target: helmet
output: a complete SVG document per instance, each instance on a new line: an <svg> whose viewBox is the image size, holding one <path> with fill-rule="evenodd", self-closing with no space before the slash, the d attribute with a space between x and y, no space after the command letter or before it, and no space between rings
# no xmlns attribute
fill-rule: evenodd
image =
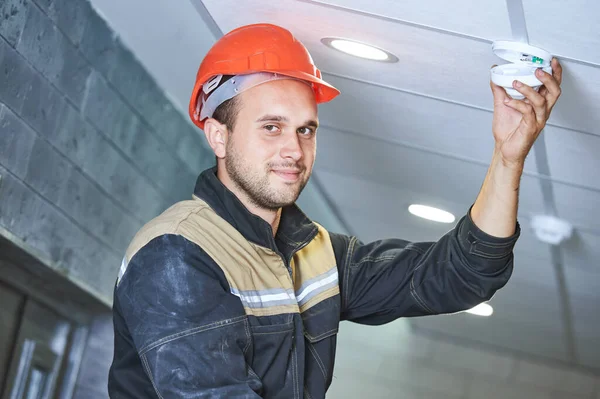
<svg viewBox="0 0 600 399"><path fill-rule="evenodd" d="M255 75L250 79L246 79L244 85L246 89L265 81L286 78L298 79L305 82L312 87L317 104L329 101L341 93L336 88L321 79L321 73L315 65L306 47L287 30L275 25L262 23L239 27L225 35L215 43L205 56L199 68L189 105L189 115L194 123L203 130L205 118L212 116L213 109L227 99L239 93L239 87L230 89L228 95L221 92L218 96L215 89L226 82L238 84L230 75ZM206 104L211 95L215 97L210 108ZM229 75L229 79L222 78Z"/></svg>

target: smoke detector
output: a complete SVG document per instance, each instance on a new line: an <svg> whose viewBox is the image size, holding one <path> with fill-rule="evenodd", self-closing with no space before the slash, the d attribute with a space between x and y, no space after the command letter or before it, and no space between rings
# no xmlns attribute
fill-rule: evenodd
<svg viewBox="0 0 600 399"><path fill-rule="evenodd" d="M540 68L552 75L552 69L550 65L552 57L550 53L545 50L535 47L525 43L510 41L495 41L492 45L493 52L499 57L509 62L508 64L500 65L491 69L491 80L497 85L502 86L511 97L515 99L524 99L525 97L519 92L513 88L513 81L517 80L532 87L537 92L543 83L535 76L536 69Z"/></svg>
<svg viewBox="0 0 600 399"><path fill-rule="evenodd" d="M553 245L558 245L565 240L571 237L573 228L571 224L566 221L553 216L545 215L535 215L532 219L532 225L535 235L541 241Z"/></svg>

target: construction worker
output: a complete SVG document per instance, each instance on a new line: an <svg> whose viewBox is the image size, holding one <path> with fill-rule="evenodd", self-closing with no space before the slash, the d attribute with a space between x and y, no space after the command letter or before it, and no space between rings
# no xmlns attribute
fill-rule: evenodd
<svg viewBox="0 0 600 399"><path fill-rule="evenodd" d="M294 203L311 175L315 158L318 121L317 104L333 100L340 92L322 79L306 48L287 30L267 23L237 28L217 41L202 61L188 109L193 122L203 130L216 158L217 166L200 173L192 200L176 203L140 230L127 249L114 291L115 352L109 378L109 393L113 398L324 398L332 379L339 322L345 320L376 326L404 317L451 313L466 310L490 299L508 281L513 269L513 247L521 231L516 219L519 182L526 157L560 94L561 66L553 60L553 76L541 71L536 75L545 85L537 92L528 86L514 84L527 100L512 100L501 87L493 85L495 150L480 193L453 229L435 242L410 242L391 238L365 244L354 237L330 232L304 215Z"/></svg>

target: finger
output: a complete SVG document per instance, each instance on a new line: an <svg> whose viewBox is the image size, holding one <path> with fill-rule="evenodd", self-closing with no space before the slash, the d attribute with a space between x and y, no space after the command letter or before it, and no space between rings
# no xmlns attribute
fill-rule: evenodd
<svg viewBox="0 0 600 399"><path fill-rule="evenodd" d="M556 80L560 86L562 83L562 78L563 70L561 65L557 58L553 58L551 62L552 69L553 71L553 75Z"/></svg>
<svg viewBox="0 0 600 399"><path fill-rule="evenodd" d="M533 128L534 132L536 130L537 122L536 116L534 108L531 104L527 104L521 100L510 99L505 100L505 105L516 110L521 113L523 118L523 122L529 127Z"/></svg>
<svg viewBox="0 0 600 399"><path fill-rule="evenodd" d="M536 119L540 124L544 124L546 120L547 108L546 106L547 102L546 98L539 93L531 87L527 85L515 80L513 83L513 87L522 94L524 95L534 110ZM527 103L526 101L523 102Z"/></svg>
<svg viewBox="0 0 600 399"><path fill-rule="evenodd" d="M495 84L490 80L490 85L491 89L494 99L494 104L497 105L501 105L507 97L508 99L509 97L504 88Z"/></svg>
<svg viewBox="0 0 600 399"><path fill-rule="evenodd" d="M546 89L544 92L544 96L547 101L547 109L551 110L561 94L561 89L559 83L555 76L549 74L541 69L537 69L536 72L536 76L543 84ZM562 74L562 72L559 73Z"/></svg>
<svg viewBox="0 0 600 399"><path fill-rule="evenodd" d="M508 95L503 87L496 85L490 78L490 86L494 99L494 104L497 105L501 105L508 96ZM495 63L491 68L493 68L497 66Z"/></svg>

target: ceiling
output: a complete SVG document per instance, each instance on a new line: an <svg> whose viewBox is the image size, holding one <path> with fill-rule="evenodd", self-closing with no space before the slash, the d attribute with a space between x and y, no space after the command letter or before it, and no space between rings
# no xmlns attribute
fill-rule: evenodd
<svg viewBox="0 0 600 399"><path fill-rule="evenodd" d="M341 96L319 108L321 122L315 176L351 232L364 241L390 237L432 241L453 227L416 218L407 212L408 205L416 202L441 207L461 217L475 200L492 154L492 99L489 86L489 66L504 62L491 52L491 41L513 38L507 4L502 0L481 2L429 0L339 0L323 1L301 0L193 0L177 3L105 0L92 1L103 13L118 9L108 18L182 110L186 107L197 66L216 37L239 26L259 22L275 23L288 29L307 46L325 79L341 90ZM496 313L487 318L464 314L411 319L412 326L418 331L565 362L600 372L600 322L596 317L600 303L600 149L600 33L597 26L600 4L591 0L570 3L522 0L530 44L545 48L560 59L564 69L563 94L545 130L527 161L520 192L519 220L523 230L515 250L515 269L512 279L491 301ZM343 37L369 43L390 51L399 58L399 63L382 63L356 58L327 48L319 41L326 36ZM534 214L553 214L574 224L575 236L557 248L536 240L529 221ZM144 20L136 27L130 23L133 17ZM162 29L146 29L156 23Z"/></svg>

